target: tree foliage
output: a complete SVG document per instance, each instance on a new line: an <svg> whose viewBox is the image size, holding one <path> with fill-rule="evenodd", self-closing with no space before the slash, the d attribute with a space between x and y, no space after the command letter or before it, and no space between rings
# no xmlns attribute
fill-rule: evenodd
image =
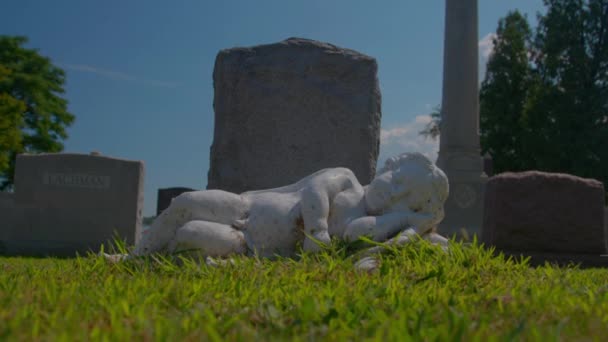
<svg viewBox="0 0 608 342"><path fill-rule="evenodd" d="M53 65L49 58L40 55L37 50L22 47L28 40L24 37L0 36L0 177L1 183L0 188L5 189L11 186L13 181L16 154L24 152L60 152L63 148L62 141L67 138L66 128L73 122L74 116L67 111L67 101L60 95L64 93L65 74L63 70Z"/></svg>
<svg viewBox="0 0 608 342"><path fill-rule="evenodd" d="M441 115L441 107L437 105L429 115L431 119L425 126L425 128L418 133L426 138L430 138L435 141L440 135Z"/></svg>
<svg viewBox="0 0 608 342"><path fill-rule="evenodd" d="M9 168L10 152L18 149L22 141L22 135L20 129L19 129L22 124L22 119L21 114L25 109L25 104L6 93L0 93L0 172ZM0 65L0 84L4 82L10 75L10 70Z"/></svg>
<svg viewBox="0 0 608 342"><path fill-rule="evenodd" d="M508 170L520 170L526 168L526 162L521 159L526 150L523 133L526 129L526 123L522 115L528 99L528 91L536 79L529 61L529 54L531 50L531 30L526 18L516 11L510 13L504 18L499 21L494 41L494 50L488 61L486 75L480 90L480 128L481 132L480 141L484 153L488 152L492 155L494 168L499 171Z"/></svg>
<svg viewBox="0 0 608 342"><path fill-rule="evenodd" d="M539 23L535 32L531 32L526 18L517 12L510 13L499 21L495 42L495 50L488 63L486 75L480 90L480 118L482 150L491 154L494 159L494 166L497 172L530 169L569 173L608 181L608 0L543 0L547 10L545 14L539 15Z"/></svg>

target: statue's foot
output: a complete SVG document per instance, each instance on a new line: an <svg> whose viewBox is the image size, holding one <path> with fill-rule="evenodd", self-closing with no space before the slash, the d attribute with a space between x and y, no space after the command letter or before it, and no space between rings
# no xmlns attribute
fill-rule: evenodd
<svg viewBox="0 0 608 342"><path fill-rule="evenodd" d="M323 231L310 236L312 237L306 236L303 243L303 250L307 252L317 252L322 251L325 246L329 246L331 242L331 239L327 231Z"/></svg>
<svg viewBox="0 0 608 342"><path fill-rule="evenodd" d="M132 257L128 254L114 254L100 253L100 254L103 258L109 262L114 264L122 261L130 259Z"/></svg>
<svg viewBox="0 0 608 342"><path fill-rule="evenodd" d="M359 271L368 272L372 272L379 268L380 263L376 256L368 256L359 260L355 263L354 268Z"/></svg>
<svg viewBox="0 0 608 342"><path fill-rule="evenodd" d="M414 228L408 228L395 237L386 242L387 245L392 246L403 246L411 242L417 238L422 238L432 243L432 244L440 246L444 251L448 252L448 244L449 240L442 236L432 231L421 236L416 231ZM386 246L374 246L376 247L371 247L358 254L359 260L355 262L355 269L370 272L378 268L380 263L376 255L384 253L388 250Z"/></svg>
<svg viewBox="0 0 608 342"><path fill-rule="evenodd" d="M209 257L205 257L205 263L207 266L214 267L219 267L229 265L234 265L235 263L234 259L230 258L226 259L221 259Z"/></svg>
<svg viewBox="0 0 608 342"><path fill-rule="evenodd" d="M441 246L443 249L447 249L449 240L446 238L436 233L432 232L425 235L424 234L424 239L432 243L433 244Z"/></svg>

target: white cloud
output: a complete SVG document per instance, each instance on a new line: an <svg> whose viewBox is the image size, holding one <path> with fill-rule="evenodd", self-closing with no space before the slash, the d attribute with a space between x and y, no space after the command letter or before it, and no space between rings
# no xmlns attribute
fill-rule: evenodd
<svg viewBox="0 0 608 342"><path fill-rule="evenodd" d="M416 116L414 122L417 124L421 124L425 125L431 122L432 120L431 116L429 115L418 115L420 116Z"/></svg>
<svg viewBox="0 0 608 342"><path fill-rule="evenodd" d="M493 40L497 35L494 33L488 33L478 42L479 52L479 78L481 82L485 77L486 68L488 61L490 57L494 51L494 45Z"/></svg>
<svg viewBox="0 0 608 342"><path fill-rule="evenodd" d="M387 158L406 152L419 152L427 156L435 163L439 147L439 140L433 140L420 135L419 132L425 128L426 124L431 121L430 115L420 115L415 117L412 121L401 124L391 127L386 127L381 129L381 135L380 154L378 160L378 169L382 167Z"/></svg>
<svg viewBox="0 0 608 342"><path fill-rule="evenodd" d="M494 44L493 41L496 37L496 34L492 32L487 34L478 42L480 56L487 61L493 52L494 48Z"/></svg>
<svg viewBox="0 0 608 342"><path fill-rule="evenodd" d="M151 86L171 88L174 88L178 86L178 83L172 82L163 81L146 79L142 79L122 72L114 71L92 66L88 65L78 64L61 64L60 66L73 71L85 72L95 74L112 80L121 81L125 81L137 83L144 85Z"/></svg>

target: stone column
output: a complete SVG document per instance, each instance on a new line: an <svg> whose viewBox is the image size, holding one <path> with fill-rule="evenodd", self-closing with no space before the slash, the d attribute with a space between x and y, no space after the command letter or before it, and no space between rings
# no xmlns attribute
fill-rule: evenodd
<svg viewBox="0 0 608 342"><path fill-rule="evenodd" d="M463 228L471 235L476 234L480 235L482 222L484 185L487 178L483 171L483 160L480 153L479 128L478 77L478 0L446 0L444 50L443 92L442 97L442 117L439 154L437 164L447 174L450 185L450 195L445 205L446 217L438 229L441 233L449 236L460 233Z"/></svg>

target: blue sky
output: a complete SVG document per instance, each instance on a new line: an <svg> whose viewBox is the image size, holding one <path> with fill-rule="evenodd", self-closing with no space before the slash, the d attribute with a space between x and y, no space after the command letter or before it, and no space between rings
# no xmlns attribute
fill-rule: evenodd
<svg viewBox="0 0 608 342"><path fill-rule="evenodd" d="M144 161L146 166L145 187L145 216L155 213L157 188L183 186L202 189L206 186L210 147L213 137L213 100L212 73L216 54L220 49L276 42L294 36L319 40L359 51L377 59L382 97L382 135L380 163L388 156L408 150L417 150L436 157L437 143L418 137L417 133L428 120L427 114L440 103L442 71L444 0L389 0L369 1L347 0L241 0L193 1L117 0L94 1L72 0L3 0L0 13L0 34L25 35L30 39L28 47L37 49L67 72L66 97L69 101L69 110L76 115L76 121L68 130L69 138L65 143L65 152L87 153L97 151L110 156ZM527 14L534 25L537 11L543 11L542 0L479 0L480 68L491 48L489 36L496 28L499 19L515 8Z"/></svg>

